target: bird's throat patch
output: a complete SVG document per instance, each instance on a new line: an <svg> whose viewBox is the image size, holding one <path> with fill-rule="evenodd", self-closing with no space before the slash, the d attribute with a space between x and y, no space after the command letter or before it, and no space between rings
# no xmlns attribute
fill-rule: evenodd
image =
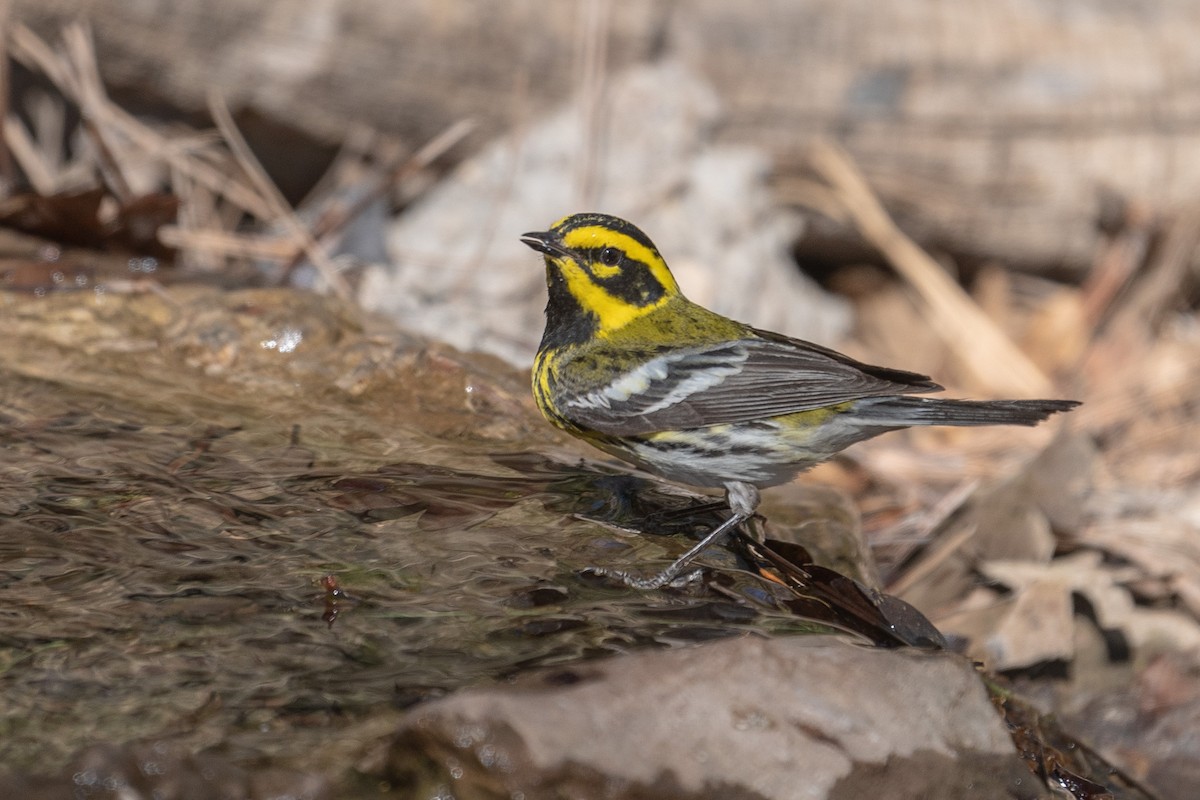
<svg viewBox="0 0 1200 800"><path fill-rule="evenodd" d="M572 259L564 259L559 265L568 289L583 310L594 315L597 323L597 334L602 337L622 328L634 320L656 309L669 299L669 293L644 265L638 263L628 264L615 275L599 276L588 266L583 266Z"/></svg>

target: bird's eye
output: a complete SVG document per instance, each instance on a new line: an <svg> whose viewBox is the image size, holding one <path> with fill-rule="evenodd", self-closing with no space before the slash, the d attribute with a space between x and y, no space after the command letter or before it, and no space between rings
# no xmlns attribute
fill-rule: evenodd
<svg viewBox="0 0 1200 800"><path fill-rule="evenodd" d="M623 255L619 249L612 247L604 247L599 254L599 259L601 263L607 266L615 266L619 264Z"/></svg>

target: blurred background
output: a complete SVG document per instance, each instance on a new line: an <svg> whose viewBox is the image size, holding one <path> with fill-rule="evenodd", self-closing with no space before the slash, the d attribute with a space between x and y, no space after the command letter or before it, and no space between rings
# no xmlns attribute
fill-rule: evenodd
<svg viewBox="0 0 1200 800"><path fill-rule="evenodd" d="M607 211L634 221L655 241L691 299L752 324L836 347L862 359L931 374L959 396L1074 397L1086 402L1062 424L1029 431L920 432L873 441L802 479L853 498L878 585L914 604L967 651L1061 714L1120 765L1171 798L1200 783L1200 565L1200 316L1200 5L1188 0L1079 1L663 0L209 0L200 4L156 0L8 0L4 13L4 145L0 150L1 289L42 298L66 292L164 292L176 286L279 287L333 296L425 339L488 355L498 375L527 369L541 336L544 271L516 236L578 211Z"/></svg>
<svg viewBox="0 0 1200 800"><path fill-rule="evenodd" d="M214 102L227 108L258 163L336 266L339 288L437 337L527 363L536 343L538 278L512 237L580 209L597 209L633 218L657 241L696 299L767 327L831 341L848 332L847 304L828 294L815 304L770 290L783 284L806 293L819 281L843 297L886 277L861 267L887 264L877 246L814 174L813 142L834 142L846 150L897 224L968 285L996 280L993 269L1087 286L1083 312L1092 320L1103 313L1157 233L1196 196L1200 167L1190 156L1197 144L1196 49L1190 46L1200 13L1188 2L1088 3L991 2L879 4L867 2L759 2L734 10L725 3L600 0L579 3L375 2L347 0L308 3L18 2L9 19L55 47L68 23L84 20L88 30L50 55L19 35L14 39L8 184L19 169L46 196L88 186L87 170L69 160L98 157L118 205L166 188L183 206L162 235L143 237L172 249L179 267L212 273L259 257L255 280L314 282L301 234L241 192L212 185L196 162L220 162L226 147L203 134ZM1142 253L1100 271L1116 238ZM226 184L248 180L235 165L221 180ZM1178 301L1195 300L1192 280Z"/></svg>

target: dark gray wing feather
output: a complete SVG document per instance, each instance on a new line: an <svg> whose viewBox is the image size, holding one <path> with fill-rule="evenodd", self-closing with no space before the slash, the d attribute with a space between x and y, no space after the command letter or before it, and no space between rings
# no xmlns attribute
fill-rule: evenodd
<svg viewBox="0 0 1200 800"><path fill-rule="evenodd" d="M669 348L609 383L593 387L562 387L558 404L560 411L579 426L608 434L621 436L740 422L820 408L862 398L938 391L941 387L920 374L863 364L833 350L768 332L755 331L759 337L692 348Z"/></svg>

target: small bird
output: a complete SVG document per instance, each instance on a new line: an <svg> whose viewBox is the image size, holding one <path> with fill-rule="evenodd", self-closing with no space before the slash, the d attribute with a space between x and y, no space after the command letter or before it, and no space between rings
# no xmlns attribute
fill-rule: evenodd
<svg viewBox="0 0 1200 800"><path fill-rule="evenodd" d="M686 299L652 240L631 223L603 213L568 215L543 232L525 233L519 240L544 255L548 293L546 324L532 372L532 389L538 406L547 421L608 453L671 481L701 487L723 487L731 516L668 567L649 578L603 568L594 569L642 590L671 585L701 552L753 517L759 504L759 489L780 484L853 444L891 430L920 425L1032 425L1079 404L1069 400L958 400L911 396L943 389L923 374L865 364L834 350L728 319Z"/></svg>

